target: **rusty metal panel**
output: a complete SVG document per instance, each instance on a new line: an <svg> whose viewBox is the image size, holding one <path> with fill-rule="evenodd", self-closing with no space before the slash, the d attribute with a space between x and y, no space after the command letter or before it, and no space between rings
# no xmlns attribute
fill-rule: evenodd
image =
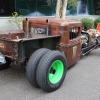
<svg viewBox="0 0 100 100"><path fill-rule="evenodd" d="M56 18L29 18L28 25L29 23L29 28L28 26L29 30L29 32L31 27L38 28L46 28L47 24L46 25L46 20L48 20L50 28L51 36L58 35L59 35L59 32L58 27L61 26L67 26L68 24L67 20L64 20ZM23 29L26 33L27 31L27 23L25 18L23 21Z"/></svg>
<svg viewBox="0 0 100 100"><path fill-rule="evenodd" d="M64 53L67 59L68 65L69 67L77 62L80 58L81 48L81 44L80 37L78 37L69 41L71 42L68 44L60 44L60 48L59 46L61 52Z"/></svg>
<svg viewBox="0 0 100 100"><path fill-rule="evenodd" d="M5 40L6 40L19 39L24 38L25 34L26 33L22 30L13 30L15 31L12 30L10 31L0 31L0 39Z"/></svg>
<svg viewBox="0 0 100 100"><path fill-rule="evenodd" d="M16 53L14 52L18 52L16 50L17 46L13 46L16 45L12 42L8 41L0 40L0 52L7 57L12 58L10 59L14 59L14 56L16 56Z"/></svg>
<svg viewBox="0 0 100 100"><path fill-rule="evenodd" d="M81 48L81 44L80 40L76 38L76 40L75 38L72 42L71 40L70 43L69 47L66 48L66 55L68 62L68 66L70 66L76 63L80 58ZM76 41L77 41L77 42L76 43Z"/></svg>
<svg viewBox="0 0 100 100"><path fill-rule="evenodd" d="M2 55L6 55L4 56L11 58L13 60L18 60L18 50L19 52L18 48L19 50L18 45L18 41L21 37L21 39L24 38L25 33L24 32L23 30L17 30L13 31L14 30L10 31L6 31L4 32L0 31L0 52L4 54ZM16 41L12 41L15 39L16 39Z"/></svg>
<svg viewBox="0 0 100 100"><path fill-rule="evenodd" d="M4 54L10 54L8 53L12 52L12 50L13 46L12 48L13 44L12 42L0 40L0 52L2 52Z"/></svg>
<svg viewBox="0 0 100 100"><path fill-rule="evenodd" d="M13 60L18 60L18 56L19 54L18 53L19 49L18 42L13 42L12 54Z"/></svg>

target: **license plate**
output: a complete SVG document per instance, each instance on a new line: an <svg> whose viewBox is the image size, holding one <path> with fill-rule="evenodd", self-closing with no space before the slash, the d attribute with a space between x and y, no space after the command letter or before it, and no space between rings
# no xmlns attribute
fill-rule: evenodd
<svg viewBox="0 0 100 100"><path fill-rule="evenodd" d="M2 55L0 55L0 63L5 63L5 57Z"/></svg>

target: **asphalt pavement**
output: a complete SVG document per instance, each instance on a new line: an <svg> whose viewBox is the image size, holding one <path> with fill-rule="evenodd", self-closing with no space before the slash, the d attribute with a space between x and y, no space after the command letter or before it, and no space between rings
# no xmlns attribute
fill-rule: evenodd
<svg viewBox="0 0 100 100"><path fill-rule="evenodd" d="M100 49L96 49L87 55L83 57L74 65L69 69L68 69L66 77L64 82L61 87L57 90L53 92L49 93L46 92L38 88L36 88L29 84L29 83L26 78L25 73L25 69L24 67L20 68L15 68L12 66L9 68L5 70L0 71L0 100L100 100Z"/></svg>

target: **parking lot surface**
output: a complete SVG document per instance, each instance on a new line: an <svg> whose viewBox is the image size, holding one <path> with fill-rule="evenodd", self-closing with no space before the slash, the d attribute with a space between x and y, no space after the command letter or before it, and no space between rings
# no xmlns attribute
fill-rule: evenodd
<svg viewBox="0 0 100 100"><path fill-rule="evenodd" d="M49 93L46 92L38 88L36 88L29 84L29 83L26 78L25 73L25 69L24 67L20 68L15 68L12 66L9 68L5 70L0 71L0 100L100 100L100 49L96 49L87 55L83 57L74 65L70 68L68 69L66 77L64 82L61 87L57 90L53 92Z"/></svg>

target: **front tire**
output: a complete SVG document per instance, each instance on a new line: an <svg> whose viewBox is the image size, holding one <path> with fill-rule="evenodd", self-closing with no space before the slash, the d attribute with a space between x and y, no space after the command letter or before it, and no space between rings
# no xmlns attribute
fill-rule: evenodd
<svg viewBox="0 0 100 100"><path fill-rule="evenodd" d="M6 58L6 63L1 65L0 66L0 70L4 70L4 69L8 68L11 63L11 60L10 59L6 57L5 60Z"/></svg>
<svg viewBox="0 0 100 100"><path fill-rule="evenodd" d="M66 75L67 69L67 62L65 57L61 52L57 51L50 51L48 52L44 55L40 61L38 66L37 69L36 77L38 85L44 90L48 92L51 92L56 90L60 87L64 80Z"/></svg>

